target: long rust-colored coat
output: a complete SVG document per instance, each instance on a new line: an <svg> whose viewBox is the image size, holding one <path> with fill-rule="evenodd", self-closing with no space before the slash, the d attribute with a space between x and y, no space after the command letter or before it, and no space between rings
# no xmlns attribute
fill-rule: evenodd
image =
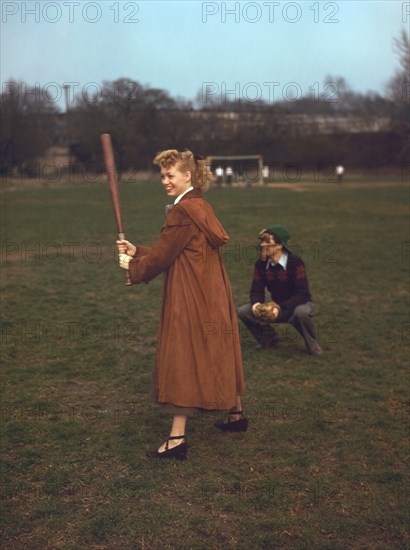
<svg viewBox="0 0 410 550"><path fill-rule="evenodd" d="M158 242L150 248L139 246L129 266L131 280L134 284L149 281L161 273L165 273L161 316L158 333L157 353L153 381L153 398L158 403L212 410L226 410L235 407L236 395L242 395L245 390L243 378L239 333L229 280L221 259L220 248L229 238L209 205L203 198L200 190L194 189L186 194L169 212Z"/></svg>

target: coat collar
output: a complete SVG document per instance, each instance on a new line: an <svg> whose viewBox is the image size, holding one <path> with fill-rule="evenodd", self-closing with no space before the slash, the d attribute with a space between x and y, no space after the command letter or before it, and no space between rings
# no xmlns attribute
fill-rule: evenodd
<svg viewBox="0 0 410 550"><path fill-rule="evenodd" d="M200 189L198 188L194 188L193 190L187 193L181 198L179 202L181 202L187 200L196 198L200 198L202 197L202 193Z"/></svg>

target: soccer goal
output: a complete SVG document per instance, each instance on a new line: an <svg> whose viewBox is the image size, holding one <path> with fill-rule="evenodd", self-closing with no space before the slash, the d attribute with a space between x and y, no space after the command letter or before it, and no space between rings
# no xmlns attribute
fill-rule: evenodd
<svg viewBox="0 0 410 550"><path fill-rule="evenodd" d="M245 185L251 185L255 183L263 183L263 159L262 155L213 155L207 157L207 164L209 168L216 177L222 177L225 183L238 182L245 183Z"/></svg>

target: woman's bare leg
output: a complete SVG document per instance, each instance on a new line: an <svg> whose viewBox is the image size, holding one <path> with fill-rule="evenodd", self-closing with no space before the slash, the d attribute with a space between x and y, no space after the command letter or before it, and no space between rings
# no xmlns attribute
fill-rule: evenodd
<svg viewBox="0 0 410 550"><path fill-rule="evenodd" d="M232 411L242 411L243 409L242 410L241 400L239 396L237 396L236 400L236 404ZM243 413L239 414L231 414L230 412L229 417L230 422L238 420L243 417Z"/></svg>
<svg viewBox="0 0 410 550"><path fill-rule="evenodd" d="M172 425L170 433L170 436L181 436L181 439L173 439L168 442L168 450L182 443L185 432L187 417L186 415L174 415L173 418ZM158 452L163 452L166 446L165 442L158 450Z"/></svg>

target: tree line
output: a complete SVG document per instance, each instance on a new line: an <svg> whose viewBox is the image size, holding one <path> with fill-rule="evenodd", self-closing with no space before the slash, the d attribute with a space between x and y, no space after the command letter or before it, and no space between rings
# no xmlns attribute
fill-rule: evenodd
<svg viewBox="0 0 410 550"><path fill-rule="evenodd" d="M145 86L138 81L127 78L103 82L100 87L76 94L66 113L61 113L56 104L42 91L31 88L23 82L10 81L3 86L1 97L0 161L3 171L23 168L24 164L40 157L47 148L60 142L69 145L73 157L80 163L94 165L96 170L102 170L102 157L99 136L106 131L112 135L119 171L130 169L151 169L151 160L157 151L165 147L190 148L200 154L262 154L269 163L277 160L307 163L345 162L353 166L368 168L397 165L408 157L409 147L410 46L408 34L403 30L393 43L400 62L383 95L371 92L364 94L353 91L343 77L327 76L321 90L313 88L308 96L270 101L216 94L214 89L203 88L193 101L173 97L165 90ZM361 119L362 131L351 132L335 129L330 137L314 126L314 120L347 117ZM365 127L380 118L388 119L390 125L370 134ZM310 131L300 131L304 120L310 126Z"/></svg>

